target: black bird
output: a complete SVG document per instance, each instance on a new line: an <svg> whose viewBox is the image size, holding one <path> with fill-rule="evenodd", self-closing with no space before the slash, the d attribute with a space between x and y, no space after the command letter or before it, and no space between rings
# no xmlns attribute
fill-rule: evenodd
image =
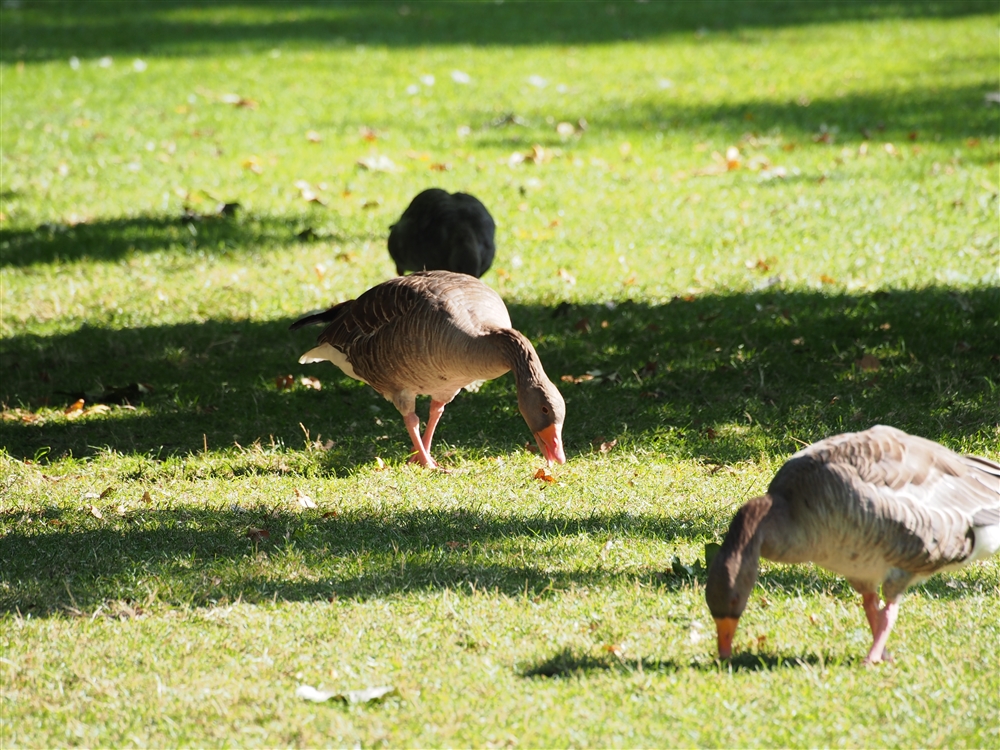
<svg viewBox="0 0 1000 750"><path fill-rule="evenodd" d="M485 206L474 196L459 192L451 194L439 188L430 188L418 194L403 213L398 222L390 227L388 248L399 276L408 271L445 270L480 277L489 269L495 254L495 222Z"/></svg>

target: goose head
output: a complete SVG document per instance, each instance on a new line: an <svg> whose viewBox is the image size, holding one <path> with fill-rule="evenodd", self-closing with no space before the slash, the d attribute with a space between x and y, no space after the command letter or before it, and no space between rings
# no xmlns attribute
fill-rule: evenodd
<svg viewBox="0 0 1000 750"><path fill-rule="evenodd" d="M748 502L738 511L732 522L721 548L710 566L705 591L706 601L716 625L718 652L721 659L731 658L733 640L737 626L758 576L760 552L763 538L760 527L772 505L772 499L765 494Z"/></svg>
<svg viewBox="0 0 1000 750"><path fill-rule="evenodd" d="M547 379L541 382L533 383L518 389L518 404L520 412L534 436L540 452L550 464L554 461L561 464L566 462L561 435L561 431L565 416L565 402L557 388Z"/></svg>

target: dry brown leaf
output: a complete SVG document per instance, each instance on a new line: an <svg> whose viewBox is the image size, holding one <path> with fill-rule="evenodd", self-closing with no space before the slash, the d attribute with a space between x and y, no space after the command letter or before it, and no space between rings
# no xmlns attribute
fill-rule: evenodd
<svg viewBox="0 0 1000 750"><path fill-rule="evenodd" d="M590 322L588 318L582 318L574 324L574 329L586 333L591 330Z"/></svg>
<svg viewBox="0 0 1000 750"><path fill-rule="evenodd" d="M610 441L605 441L603 436L601 436L592 441L593 450L602 454L608 454L617 444L617 439L613 439Z"/></svg>
<svg viewBox="0 0 1000 750"><path fill-rule="evenodd" d="M716 432L713 428L709 427L705 431L705 436L710 440L714 440L718 437Z"/></svg>
<svg viewBox="0 0 1000 750"><path fill-rule="evenodd" d="M564 282L571 286L576 284L576 278L564 268L558 268L557 274Z"/></svg>
<svg viewBox="0 0 1000 750"><path fill-rule="evenodd" d="M732 171L740 168L741 163L741 157L739 149L735 146L730 146L726 152L726 164L727 170Z"/></svg>
<svg viewBox="0 0 1000 750"><path fill-rule="evenodd" d="M361 136L365 141L372 142L376 141L378 137L376 132L372 129L364 125L359 131Z"/></svg>
<svg viewBox="0 0 1000 750"><path fill-rule="evenodd" d="M82 414L85 402L85 399L79 399L67 408L64 413L67 418L72 419L78 417Z"/></svg>
<svg viewBox="0 0 1000 750"><path fill-rule="evenodd" d="M113 493L115 489L113 486L109 486L99 494L99 499L103 499L107 497Z"/></svg>
<svg viewBox="0 0 1000 750"><path fill-rule="evenodd" d="M612 654L620 659L624 656L625 651L623 647L619 644L605 644L603 647L604 650Z"/></svg>
<svg viewBox="0 0 1000 750"><path fill-rule="evenodd" d="M376 154L363 157L356 162L361 168L372 171L383 172L396 172L397 168L393 161L387 156Z"/></svg>
<svg viewBox="0 0 1000 750"><path fill-rule="evenodd" d="M297 488L294 488L295 497L300 507L307 509L317 508L318 506L312 498Z"/></svg>
<svg viewBox="0 0 1000 750"><path fill-rule="evenodd" d="M303 376L299 379L301 384L308 389L318 390L316 391L322 390L322 386L321 382L318 378L310 376Z"/></svg>
<svg viewBox="0 0 1000 750"><path fill-rule="evenodd" d="M428 166L431 171L443 172L451 170L451 165L448 163L433 163Z"/></svg>
<svg viewBox="0 0 1000 750"><path fill-rule="evenodd" d="M533 478L541 480L547 483L555 483L556 481L555 477L544 468L539 468L534 474Z"/></svg>
<svg viewBox="0 0 1000 750"><path fill-rule="evenodd" d="M856 360L855 364L861 371L878 371L881 366L879 359L870 353L866 353L858 360Z"/></svg>
<svg viewBox="0 0 1000 750"><path fill-rule="evenodd" d="M331 511L325 512L322 516L323 519L335 518L339 516L339 511L333 510Z"/></svg>
<svg viewBox="0 0 1000 750"><path fill-rule="evenodd" d="M149 490L145 490L143 494L141 500L146 503L152 503L152 499Z"/></svg>
<svg viewBox="0 0 1000 750"><path fill-rule="evenodd" d="M825 284L835 284L837 283L835 279L826 274L822 274L820 277L820 281Z"/></svg>
<svg viewBox="0 0 1000 750"><path fill-rule="evenodd" d="M280 390L288 389L293 387L295 382L294 375L290 374L285 375L280 375L275 378L275 384L277 389Z"/></svg>
<svg viewBox="0 0 1000 750"><path fill-rule="evenodd" d="M271 533L266 529L251 528L246 532L246 536L255 543L259 543L269 538Z"/></svg>

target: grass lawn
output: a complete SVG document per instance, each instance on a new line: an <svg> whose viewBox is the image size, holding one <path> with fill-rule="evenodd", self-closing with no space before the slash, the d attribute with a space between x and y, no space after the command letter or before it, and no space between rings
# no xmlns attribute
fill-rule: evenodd
<svg viewBox="0 0 1000 750"><path fill-rule="evenodd" d="M858 598L845 582L817 568L765 565L738 633L733 662L719 664L704 594L703 545L720 540L736 507L761 490L792 451L824 436L883 423L1000 460L1000 107L986 98L1000 89L1000 16L995 2L375 3L6 0L0 7L0 737L2 746L891 746L1000 747L1000 559L934 578L909 592L890 643L894 663L863 667L870 638ZM497 261L483 279L500 292L567 400L566 463L541 482L509 375L451 403L436 434L435 455L449 474L407 466L408 439L394 407L332 367L296 364L319 330L287 331L299 315L355 296L394 273L384 240L412 196L430 185L475 193L497 219ZM302 684L342 692L387 684L396 690L379 702L308 703L295 695Z"/></svg>

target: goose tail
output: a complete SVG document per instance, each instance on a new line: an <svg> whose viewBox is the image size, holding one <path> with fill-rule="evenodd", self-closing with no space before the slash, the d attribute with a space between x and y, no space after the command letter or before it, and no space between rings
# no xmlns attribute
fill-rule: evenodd
<svg viewBox="0 0 1000 750"><path fill-rule="evenodd" d="M306 326L313 325L326 324L334 321L343 311L343 306L347 303L341 303L327 310L306 316L296 321L290 325L289 330L294 331Z"/></svg>

